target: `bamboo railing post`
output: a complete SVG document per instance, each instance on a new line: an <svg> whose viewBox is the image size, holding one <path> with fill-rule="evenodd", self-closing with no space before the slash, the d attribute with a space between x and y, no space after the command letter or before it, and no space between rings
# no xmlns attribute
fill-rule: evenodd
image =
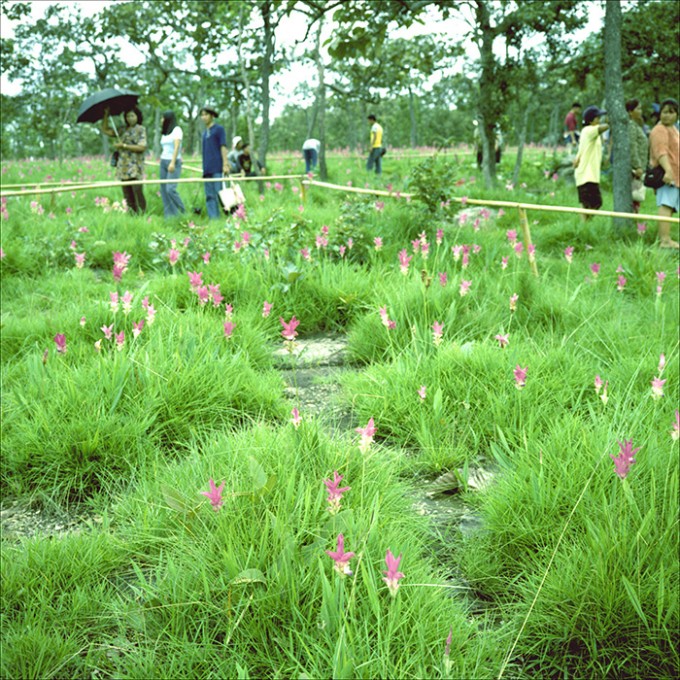
<svg viewBox="0 0 680 680"><path fill-rule="evenodd" d="M520 224L523 235L524 245L532 272L538 278L538 273L536 261L534 256L530 254L530 247L532 244L531 235L526 210L522 207L518 207Z"/></svg>

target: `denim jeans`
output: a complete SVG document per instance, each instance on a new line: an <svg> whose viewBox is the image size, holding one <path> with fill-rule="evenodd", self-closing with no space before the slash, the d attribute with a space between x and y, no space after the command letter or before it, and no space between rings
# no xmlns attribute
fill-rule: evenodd
<svg viewBox="0 0 680 680"><path fill-rule="evenodd" d="M218 182L205 182L204 187L207 213L209 219L215 219L220 217L221 211L221 206L219 201L218 192L222 187L222 183ZM224 174L220 173L204 173L203 178L222 178Z"/></svg>
<svg viewBox="0 0 680 680"><path fill-rule="evenodd" d="M317 167L318 158L318 154L316 149L310 148L308 149L304 149L303 152L306 168L306 173L310 173L311 169Z"/></svg>
<svg viewBox="0 0 680 680"><path fill-rule="evenodd" d="M372 149L367 160L366 170L370 172L375 164L375 171L376 175L381 175L382 155L382 151L381 147L377 147Z"/></svg>
<svg viewBox="0 0 680 680"><path fill-rule="evenodd" d="M178 193L176 183L160 184L160 189L165 218L176 216L185 212L185 207ZM168 159L161 159L160 164L160 180L171 179L179 179L181 172L182 162L179 158L175 164L175 170L170 174L168 167L171 161Z"/></svg>

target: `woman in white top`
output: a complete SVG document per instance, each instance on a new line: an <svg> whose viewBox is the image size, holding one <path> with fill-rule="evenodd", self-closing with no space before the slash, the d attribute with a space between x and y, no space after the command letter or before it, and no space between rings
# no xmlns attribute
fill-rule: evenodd
<svg viewBox="0 0 680 680"><path fill-rule="evenodd" d="M160 180L180 178L182 164L181 151L183 132L177 124L175 115L173 111L167 111L162 114L161 133ZM165 218L172 217L185 212L185 207L177 191L177 183L161 183L161 195L163 203Z"/></svg>

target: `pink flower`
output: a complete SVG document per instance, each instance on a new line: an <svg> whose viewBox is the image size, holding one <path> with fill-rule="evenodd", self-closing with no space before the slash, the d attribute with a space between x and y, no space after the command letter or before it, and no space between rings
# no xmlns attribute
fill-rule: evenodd
<svg viewBox="0 0 680 680"><path fill-rule="evenodd" d="M424 401L426 398L426 393L427 389L425 385L421 385L417 392L421 400Z"/></svg>
<svg viewBox="0 0 680 680"><path fill-rule="evenodd" d="M604 384L602 388L602 393L600 396L600 398L605 406L607 403L609 398L608 395L608 379Z"/></svg>
<svg viewBox="0 0 680 680"><path fill-rule="evenodd" d="M233 315L233 307L230 303L225 303L225 316L227 320L231 320Z"/></svg>
<svg viewBox="0 0 680 680"><path fill-rule="evenodd" d="M467 222L468 217L467 213L463 212L459 215L459 225L462 226Z"/></svg>
<svg viewBox="0 0 680 680"><path fill-rule="evenodd" d="M518 298L518 294L514 293L510 298L509 303L509 307L511 312L517 311L516 310L516 309Z"/></svg>
<svg viewBox="0 0 680 680"><path fill-rule="evenodd" d="M518 242L514 244L514 251L517 258L521 258L524 248L522 242Z"/></svg>
<svg viewBox="0 0 680 680"><path fill-rule="evenodd" d="M421 241L419 237L411 242L414 254L419 252L421 245Z"/></svg>
<svg viewBox="0 0 680 680"><path fill-rule="evenodd" d="M340 245L338 250L341 258L344 258L346 250L346 246L344 245Z"/></svg>
<svg viewBox="0 0 680 680"><path fill-rule="evenodd" d="M329 226L327 225L323 225L321 228L321 232L325 235L327 236L329 233Z"/></svg>
<svg viewBox="0 0 680 680"><path fill-rule="evenodd" d="M445 642L444 659L444 663L446 670L447 674L450 674L452 663L450 657L450 653L452 642L452 627L450 627L450 630Z"/></svg>
<svg viewBox="0 0 680 680"><path fill-rule="evenodd" d="M374 247L376 251L380 251L381 250L383 246L383 242L381 237L375 237L374 240Z"/></svg>
<svg viewBox="0 0 680 680"><path fill-rule="evenodd" d="M306 248L302 248L300 251L300 255L302 256L304 260L309 261L311 261L311 256L309 250Z"/></svg>
<svg viewBox="0 0 680 680"><path fill-rule="evenodd" d="M221 295L220 288L220 284L209 284L208 289L212 298L213 306L216 308L220 306L224 299L225 298Z"/></svg>
<svg viewBox="0 0 680 680"><path fill-rule="evenodd" d="M498 216L499 218L505 215L505 213L504 209L500 208L498 211Z"/></svg>
<svg viewBox="0 0 680 680"><path fill-rule="evenodd" d="M242 245L241 241L237 240L238 241L235 241L232 247L232 249L234 253L238 253L240 250L242 246Z"/></svg>
<svg viewBox="0 0 680 680"><path fill-rule="evenodd" d="M666 361L665 354L661 353L659 358L658 369L659 374L662 374L664 369L666 365Z"/></svg>
<svg viewBox="0 0 680 680"><path fill-rule="evenodd" d="M672 426L672 429L670 433L673 441L677 441L680 437L680 411L676 410L675 413L675 420Z"/></svg>
<svg viewBox="0 0 680 680"><path fill-rule="evenodd" d="M216 486L212 478L209 481L210 490L206 492L199 492L208 498L213 509L217 513L223 504L222 494L225 484L224 480L219 487Z"/></svg>
<svg viewBox="0 0 680 680"><path fill-rule="evenodd" d="M326 551L326 553L335 561L334 568L341 576L351 575L352 573L349 567L349 560L355 556L355 552L344 552L344 534L339 534L337 538L337 551Z"/></svg>
<svg viewBox="0 0 680 680"><path fill-rule="evenodd" d="M462 198L461 196L461 201L460 201L462 205L466 205L468 201L468 197L467 196L463 196Z"/></svg>
<svg viewBox="0 0 680 680"><path fill-rule="evenodd" d="M84 265L86 255L83 251L83 253L74 253L75 263L77 268L81 269Z"/></svg>
<svg viewBox="0 0 680 680"><path fill-rule="evenodd" d="M121 331L121 332L115 335L116 348L119 352L123 349L125 342L125 335L124 331Z"/></svg>
<svg viewBox="0 0 680 680"><path fill-rule="evenodd" d="M57 352L63 354L67 353L67 349L66 340L65 334L59 333L54 336L54 341L56 345Z"/></svg>
<svg viewBox="0 0 680 680"><path fill-rule="evenodd" d="M202 256L202 258L204 262L206 265L209 264L211 256L211 253L209 252L205 252Z"/></svg>
<svg viewBox="0 0 680 680"><path fill-rule="evenodd" d="M565 258L568 263L571 264L573 260L574 247L570 246L566 248L565 247L564 254Z"/></svg>
<svg viewBox="0 0 680 680"><path fill-rule="evenodd" d="M225 321L223 326L224 330L224 335L227 339L231 338L233 332L235 328L235 324L230 320L226 320L228 321Z"/></svg>
<svg viewBox="0 0 680 680"><path fill-rule="evenodd" d="M273 305L265 300L263 304L263 308L262 315L263 318L267 318L270 314Z"/></svg>
<svg viewBox="0 0 680 680"><path fill-rule="evenodd" d="M119 297L117 292L110 292L110 308L113 314L117 314L119 307Z"/></svg>
<svg viewBox="0 0 680 680"><path fill-rule="evenodd" d="M116 282L120 282L123 274L127 268L115 263L112 269L112 273L113 277Z"/></svg>
<svg viewBox="0 0 680 680"><path fill-rule="evenodd" d="M594 277L597 278L599 274L600 270L601 267L599 263L592 263L590 266L590 270Z"/></svg>
<svg viewBox="0 0 680 680"><path fill-rule="evenodd" d="M105 336L106 340L111 340L113 336L113 324L109 325L111 326L102 325L101 329Z"/></svg>
<svg viewBox="0 0 680 680"><path fill-rule="evenodd" d="M501 267L504 271L508 266L508 262L509 258L507 257L502 257L501 263Z"/></svg>
<svg viewBox="0 0 680 680"><path fill-rule="evenodd" d="M462 280L460 284L459 293L460 296L462 297L467 295L471 286L472 282L469 280Z"/></svg>
<svg viewBox="0 0 680 680"><path fill-rule="evenodd" d="M86 317L84 316L82 316L79 323L80 323L80 326L84 328L86 324Z"/></svg>
<svg viewBox="0 0 680 680"><path fill-rule="evenodd" d="M6 254L2 248L0 246L0 260L4 259L6 256Z"/></svg>
<svg viewBox="0 0 680 680"><path fill-rule="evenodd" d="M531 262L535 261L535 252L536 248L534 243L530 243L527 248L527 252L530 263Z"/></svg>
<svg viewBox="0 0 680 680"><path fill-rule="evenodd" d="M195 291L199 287L203 285L202 276L202 272L187 272L189 279L190 285Z"/></svg>
<svg viewBox="0 0 680 680"><path fill-rule="evenodd" d="M207 286L199 286L195 291L197 295L199 300L199 304L202 306L206 304L210 298L210 293Z"/></svg>
<svg viewBox="0 0 680 680"><path fill-rule="evenodd" d="M405 275L408 273L409 266L413 256L409 256L406 249L402 249L399 253L399 257L400 267L401 273Z"/></svg>
<svg viewBox="0 0 680 680"><path fill-rule="evenodd" d="M443 330L444 325L439 323L438 321L435 321L432 326L433 336L433 341L435 346L439 346L442 340Z"/></svg>
<svg viewBox="0 0 680 680"><path fill-rule="evenodd" d="M328 494L327 500L328 504L328 508L327 508L331 515L337 514L341 508L342 495L351 489L351 487L340 487L339 485L343 478L337 471L334 471L332 480L328 479L324 479L323 482L327 488Z"/></svg>
<svg viewBox="0 0 680 680"><path fill-rule="evenodd" d="M141 320L137 322L133 322L133 331L132 329L133 337L136 339L141 333L145 324L145 322L143 318L142 320Z"/></svg>
<svg viewBox="0 0 680 680"><path fill-rule="evenodd" d="M637 229L638 235L642 236L646 231L647 227L646 223L642 222L643 223L637 223Z"/></svg>
<svg viewBox="0 0 680 680"><path fill-rule="evenodd" d="M597 394L599 395L600 391L601 390L603 386L603 382L599 374L598 373L595 377L594 381L594 385L596 393Z"/></svg>
<svg viewBox="0 0 680 680"><path fill-rule="evenodd" d="M626 285L627 281L625 277L621 274L618 276L617 283L617 291L622 292L624 289Z"/></svg>
<svg viewBox="0 0 680 680"><path fill-rule="evenodd" d="M651 395L654 400L658 400L664 396L663 388L666 381L667 380L656 377L651 381Z"/></svg>
<svg viewBox="0 0 680 680"><path fill-rule="evenodd" d="M355 431L361 435L361 440L359 446L360 451L365 454L369 449L376 431L374 424L374 419L371 417L364 428L356 428Z"/></svg>
<svg viewBox="0 0 680 680"><path fill-rule="evenodd" d="M404 577L404 574L398 571L398 570L402 557L401 553L398 558L394 556L388 548L385 559L387 570L382 572L385 574L384 580L388 587L391 596L395 598L399 587L399 580Z"/></svg>
<svg viewBox="0 0 680 680"><path fill-rule="evenodd" d="M461 245L452 245L451 249L453 256L454 262L457 262L460 258L461 252L462 254L463 246Z"/></svg>
<svg viewBox="0 0 680 680"><path fill-rule="evenodd" d="M438 276L440 285L444 288L446 286L448 281L448 277L446 272L440 272Z"/></svg>
<svg viewBox="0 0 680 680"><path fill-rule="evenodd" d="M292 417L290 422L293 424L297 430L302 420L299 411L297 407L294 407L291 412Z"/></svg>
<svg viewBox="0 0 680 680"><path fill-rule="evenodd" d="M293 316L289 322L285 322L281 316L279 320L283 328L281 334L285 340L293 341L297 334L296 329L299 325L300 322Z"/></svg>
<svg viewBox="0 0 680 680"><path fill-rule="evenodd" d="M624 269L622 265L621 264L617 267L616 272L617 273L624 273Z"/></svg>
<svg viewBox="0 0 680 680"><path fill-rule="evenodd" d="M512 247L515 245L517 241L517 234L516 230L512 229L513 230L508 230L507 229L506 234L507 239Z"/></svg>
<svg viewBox="0 0 680 680"><path fill-rule="evenodd" d="M347 241L347 246L350 251L353 247L353 240L350 236Z"/></svg>
<svg viewBox="0 0 680 680"><path fill-rule="evenodd" d="M233 214L236 219L245 221L247 219L247 215L245 205L242 203L237 206L237 207Z"/></svg>
<svg viewBox="0 0 680 680"><path fill-rule="evenodd" d="M633 439L618 443L620 450L618 457L610 453L610 457L613 461L615 466L615 470L620 479L625 479L629 471L631 465L636 462L634 457L641 447L633 449Z"/></svg>
<svg viewBox="0 0 680 680"><path fill-rule="evenodd" d="M130 313L132 306L132 302L133 296L127 289L121 298L123 314L127 315Z"/></svg>
<svg viewBox="0 0 680 680"><path fill-rule="evenodd" d="M656 273L657 282L657 286L656 291L658 297L662 294L662 290L664 279L665 281L666 276L665 272L661 271Z"/></svg>
<svg viewBox="0 0 680 680"><path fill-rule="evenodd" d="M526 383L527 372L528 368L523 368L518 364L515 368L513 372L515 383L516 388L520 390L525 387Z"/></svg>
<svg viewBox="0 0 680 680"><path fill-rule="evenodd" d="M180 252L174 248L171 248L168 253L168 258L170 265L174 267L176 264L180 256Z"/></svg>
<svg viewBox="0 0 680 680"><path fill-rule="evenodd" d="M509 334L501 335L503 334L497 334L494 339L499 343L500 348L505 348L509 343Z"/></svg>
<svg viewBox="0 0 680 680"><path fill-rule="evenodd" d="M443 241L444 232L443 229L438 229L436 232L436 243L437 245L441 245Z"/></svg>
<svg viewBox="0 0 680 680"><path fill-rule="evenodd" d="M384 201L376 201L375 204L375 209L380 212L383 210L384 210L385 205Z"/></svg>
<svg viewBox="0 0 680 680"><path fill-rule="evenodd" d="M280 192L283 190L283 186L281 183L277 182L274 185L274 189L279 192Z"/></svg>

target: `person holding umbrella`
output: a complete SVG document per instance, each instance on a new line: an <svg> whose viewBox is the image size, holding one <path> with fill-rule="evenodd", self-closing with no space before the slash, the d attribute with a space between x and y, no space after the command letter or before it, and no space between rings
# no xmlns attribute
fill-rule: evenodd
<svg viewBox="0 0 680 680"><path fill-rule="evenodd" d="M147 146L146 129L142 126L143 116L141 111L136 105L124 112L126 127L119 137L117 131L110 126L109 115L109 107L105 108L101 129L104 134L117 138L114 148L119 152L116 168L116 178L123 183L138 180L144 180L144 156ZM123 194L130 210L136 214L142 213L147 209L142 184L128 185L123 184Z"/></svg>

